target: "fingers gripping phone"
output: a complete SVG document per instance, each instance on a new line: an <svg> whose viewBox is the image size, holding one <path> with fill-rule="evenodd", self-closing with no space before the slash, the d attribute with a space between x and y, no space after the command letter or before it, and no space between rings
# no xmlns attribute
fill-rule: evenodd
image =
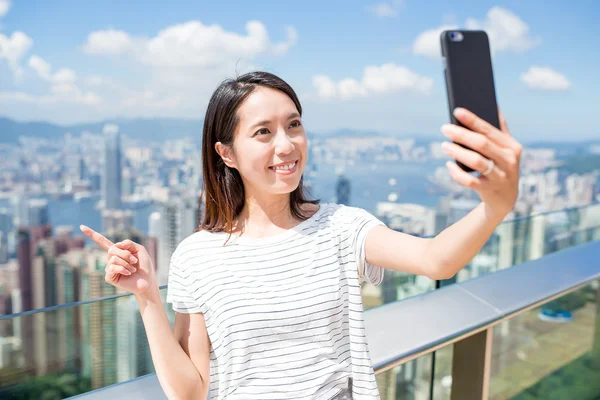
<svg viewBox="0 0 600 400"><path fill-rule="evenodd" d="M442 56L444 61L444 70L451 123L464 127L453 115L453 110L457 107L462 107L467 109L499 129L499 120L488 35L484 31L470 30L446 30L440 34ZM457 165L467 172L473 172L473 169L457 161ZM466 146L456 143L463 147L472 150Z"/></svg>

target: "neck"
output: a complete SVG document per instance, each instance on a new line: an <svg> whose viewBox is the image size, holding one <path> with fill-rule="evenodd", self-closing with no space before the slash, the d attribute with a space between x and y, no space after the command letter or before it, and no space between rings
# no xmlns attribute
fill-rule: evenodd
<svg viewBox="0 0 600 400"><path fill-rule="evenodd" d="M236 231L244 231L250 230L254 232L266 232L274 228L286 228L295 223L295 220L291 214L289 205L290 199L289 193L284 195L274 196L267 198L262 198L250 195L246 197L244 207L238 217L236 223Z"/></svg>

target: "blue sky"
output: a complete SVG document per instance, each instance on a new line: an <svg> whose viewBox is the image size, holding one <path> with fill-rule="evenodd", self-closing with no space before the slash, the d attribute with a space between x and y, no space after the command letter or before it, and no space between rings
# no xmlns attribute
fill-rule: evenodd
<svg viewBox="0 0 600 400"><path fill-rule="evenodd" d="M600 61L596 46L600 31L596 23L600 8L594 1L569 2L565 1L525 2L377 0L279 2L187 1L82 1L0 0L0 115L20 120L42 120L66 124L117 117L165 117L202 118L210 94L220 80L255 68L276 73L290 83L298 93L305 109L305 125L314 133L346 128L405 134L436 134L448 117L437 36L441 27L484 28L491 37L498 100L514 136L525 141L540 139L556 140L600 137L595 118L600 80L596 71Z"/></svg>

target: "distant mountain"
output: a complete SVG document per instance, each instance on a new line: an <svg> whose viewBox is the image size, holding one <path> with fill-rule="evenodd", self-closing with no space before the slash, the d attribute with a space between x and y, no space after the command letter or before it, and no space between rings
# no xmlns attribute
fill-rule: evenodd
<svg viewBox="0 0 600 400"><path fill-rule="evenodd" d="M96 122L71 125L61 125L44 122L20 122L0 117L0 143L17 144L19 136L25 136L40 137L52 140L62 138L66 132L70 132L76 137L83 131L89 131L93 133L100 134L104 125L108 123L119 125L122 134L134 139L162 142L166 140L187 137L192 137L197 144L201 143L203 120L168 118L142 118L130 119L120 118ZM308 132L309 137L316 137L320 138L329 137L337 138L350 137L394 137L406 139L415 139L415 145L426 145L433 141L447 140L442 134L406 134L398 135L367 130L349 129L345 128L327 132ZM553 148L557 150L558 155L577 153L586 154L592 144L600 145L600 140L587 139L561 142L557 141L522 141L525 146L531 148Z"/></svg>
<svg viewBox="0 0 600 400"><path fill-rule="evenodd" d="M442 140L445 138L440 134L441 138L432 135L418 134L394 134L375 131L351 129L338 129L330 132L313 134L311 136L321 138L325 137L336 138L358 138L381 137L387 137L407 139L415 139L417 144L426 143L437 140Z"/></svg>
<svg viewBox="0 0 600 400"><path fill-rule="evenodd" d="M62 127L50 123L40 122L18 122L5 118L0 118L0 143L17 144L19 136L36 136L50 139L57 138L63 135L66 130Z"/></svg>
<svg viewBox="0 0 600 400"><path fill-rule="evenodd" d="M66 132L70 132L76 137L83 131L89 131L96 134L100 134L104 125L108 123L118 125L122 134L134 139L148 140L161 142L166 140L187 137L192 137L196 143L201 143L203 120L193 120L166 118L146 119L142 118L134 119L116 119L97 122L71 125L63 125L41 122L19 122L6 118L0 118L0 143L17 144L19 135L45 138L50 140L62 138Z"/></svg>

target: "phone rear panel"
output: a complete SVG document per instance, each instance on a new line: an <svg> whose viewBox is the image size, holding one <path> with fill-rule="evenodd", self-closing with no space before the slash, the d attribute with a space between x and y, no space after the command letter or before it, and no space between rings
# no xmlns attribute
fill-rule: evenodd
<svg viewBox="0 0 600 400"><path fill-rule="evenodd" d="M499 128L499 121L497 103L495 91L492 64L490 54L488 36L484 31L446 31L441 34L442 57L445 57L445 75L448 94L448 101L451 119L452 123L462 125L457 122L452 113L453 109L457 107L463 107L471 111L494 126ZM452 41L449 36L450 32L460 32L463 36L462 41Z"/></svg>

